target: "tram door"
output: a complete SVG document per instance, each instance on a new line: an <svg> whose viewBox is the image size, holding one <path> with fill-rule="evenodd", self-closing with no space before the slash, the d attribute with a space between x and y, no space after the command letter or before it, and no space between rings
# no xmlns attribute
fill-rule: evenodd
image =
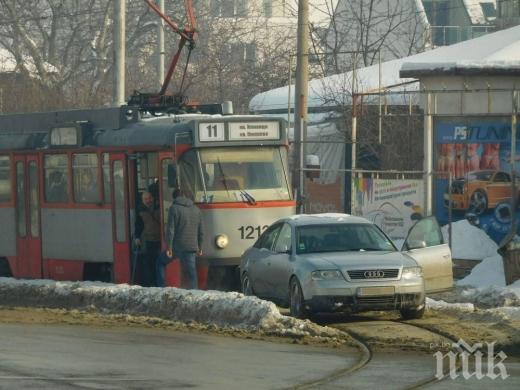
<svg viewBox="0 0 520 390"><path fill-rule="evenodd" d="M37 155L14 156L15 170L16 206L17 260L13 272L15 277L42 278L42 259L40 219L39 162Z"/></svg>
<svg viewBox="0 0 520 390"><path fill-rule="evenodd" d="M172 203L172 192L175 186L174 184L168 181L168 168L175 160L172 152L159 152L160 170L159 169L160 177L159 175L160 191L159 189L160 196L161 218L162 223L161 236L164 238L169 208ZM181 285L180 266L179 261L173 261L167 266L165 274L165 281L167 286L171 286L180 287ZM166 249L166 243L163 241L162 250Z"/></svg>
<svg viewBox="0 0 520 390"><path fill-rule="evenodd" d="M109 159L110 163L111 190L112 202L113 239L114 262L113 267L115 283L130 283L130 237L129 233L128 190L127 160L125 154L111 154Z"/></svg>

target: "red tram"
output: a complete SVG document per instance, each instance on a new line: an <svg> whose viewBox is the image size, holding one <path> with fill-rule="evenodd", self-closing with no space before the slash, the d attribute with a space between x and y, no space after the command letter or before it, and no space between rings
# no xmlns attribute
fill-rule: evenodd
<svg viewBox="0 0 520 390"><path fill-rule="evenodd" d="M126 107L116 108L9 115L0 117L0 276L12 276L18 278L46 278L58 280L100 280L118 283L132 283L132 240L135 212L141 193L155 183L158 187L163 230L174 185L193 193L195 203L202 211L205 230L204 256L198 259L199 286L223 289L232 282L240 256L269 224L278 218L295 213L295 203L289 187L286 129L282 120L247 116L196 115L153 117L145 118ZM179 263L174 261L167 268L167 285L180 286ZM231 278L223 285L218 282L223 277Z"/></svg>

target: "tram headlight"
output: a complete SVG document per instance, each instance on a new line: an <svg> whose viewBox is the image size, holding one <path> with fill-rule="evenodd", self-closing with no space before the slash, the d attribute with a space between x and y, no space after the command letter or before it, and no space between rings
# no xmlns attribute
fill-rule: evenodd
<svg viewBox="0 0 520 390"><path fill-rule="evenodd" d="M217 235L215 239L215 243L218 248L223 249L229 244L229 240L227 235L223 234L219 234L221 235Z"/></svg>

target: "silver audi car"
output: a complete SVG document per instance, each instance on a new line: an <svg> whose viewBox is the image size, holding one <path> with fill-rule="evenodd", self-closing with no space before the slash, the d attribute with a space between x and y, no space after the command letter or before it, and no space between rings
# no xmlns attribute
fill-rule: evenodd
<svg viewBox="0 0 520 390"><path fill-rule="evenodd" d="M448 245L444 244L440 228L435 218L429 217L418 221L410 231L401 251L397 249L390 239L374 224L363 218L342 214L318 214L314 215L299 215L281 219L269 227L259 238L255 244L242 255L240 270L243 293L267 299L289 307L292 316L303 318L312 313L340 311L354 312L373 310L399 310L404 319L421 318L425 307L425 293L443 291L451 288L453 283L451 254Z"/></svg>

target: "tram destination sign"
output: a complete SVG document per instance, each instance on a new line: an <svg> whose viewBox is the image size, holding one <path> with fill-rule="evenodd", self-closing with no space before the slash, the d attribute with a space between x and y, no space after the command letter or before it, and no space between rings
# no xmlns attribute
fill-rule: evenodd
<svg viewBox="0 0 520 390"><path fill-rule="evenodd" d="M253 122L228 122L226 127L224 123L218 122L213 123L209 122L199 123L198 133L200 142L244 141L280 140L280 127L279 122L273 121L255 121Z"/></svg>
<svg viewBox="0 0 520 390"><path fill-rule="evenodd" d="M276 140L280 138L279 122L254 122L250 123L232 122L229 125L229 140L235 141L240 140Z"/></svg>

